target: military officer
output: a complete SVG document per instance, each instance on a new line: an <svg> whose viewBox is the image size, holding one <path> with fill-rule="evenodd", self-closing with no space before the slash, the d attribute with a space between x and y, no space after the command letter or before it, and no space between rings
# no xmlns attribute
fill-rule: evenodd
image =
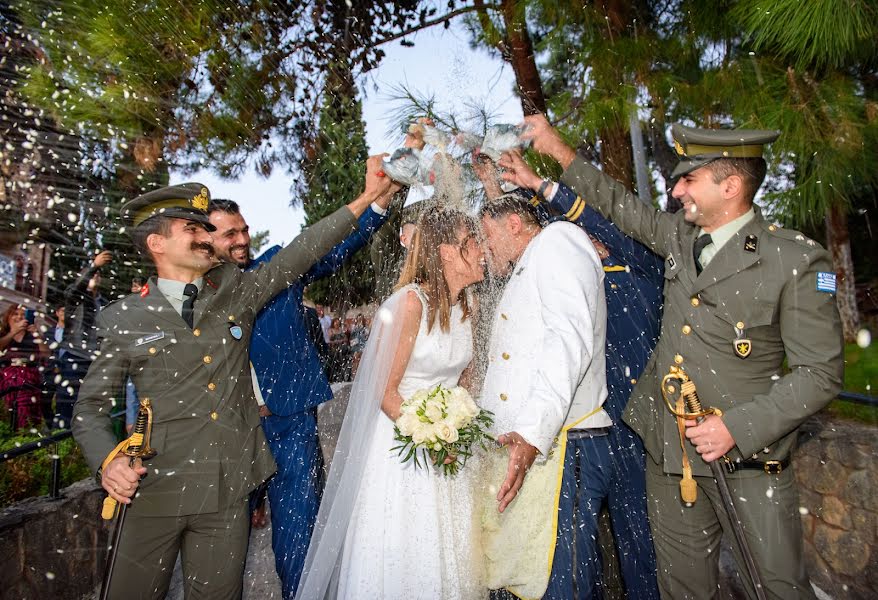
<svg viewBox="0 0 878 600"><path fill-rule="evenodd" d="M131 503L110 589L109 597L165 598L177 553L181 551L186 598L240 598L248 535L248 493L276 470L260 424L250 374L248 350L255 318L260 309L357 227L357 217L373 202L388 202L391 182L379 175L381 156L368 160L365 191L355 200L306 230L271 260L246 273L229 263L217 265L209 231L213 229L206 213L210 192L198 183L170 186L142 195L122 207L137 248L154 262L158 276L150 279L142 291L109 305L99 316L100 353L85 378L74 413L73 433L90 465L98 471L103 488L119 502ZM124 401L124 382L130 376L141 398L150 398L154 413L152 444L158 454L145 465L129 466L127 457L110 455L115 443L109 415L113 406Z"/></svg>
<svg viewBox="0 0 878 600"><path fill-rule="evenodd" d="M727 479L769 598L814 598L803 564L798 494L789 459L800 423L829 403L842 386L843 346L835 297L835 277L828 254L815 242L766 220L752 201L767 171L761 150L779 134L771 131L705 130L674 125L672 132L679 158L673 195L682 201L684 209L674 215L660 212L636 199L623 185L599 172L567 146L542 115L527 117L535 149L552 156L566 169L561 179L627 234L639 240L665 259L664 313L659 343L627 406L625 420L643 439L648 453L647 474L650 520L656 549L660 590L664 598L714 598L718 587L718 549L721 533L731 529L706 462L729 457L734 472ZM673 364L684 368L695 384L703 405L722 409L699 424L685 421L685 438L662 400L659 382ZM684 456L691 460L700 498L689 507L682 503L678 486ZM745 572L739 547L733 545L740 572Z"/></svg>

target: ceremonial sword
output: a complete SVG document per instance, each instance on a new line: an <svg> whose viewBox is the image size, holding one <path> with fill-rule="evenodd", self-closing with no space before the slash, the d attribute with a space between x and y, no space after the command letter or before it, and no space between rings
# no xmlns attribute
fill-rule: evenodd
<svg viewBox="0 0 878 600"><path fill-rule="evenodd" d="M678 418L687 419L694 419L700 424L709 414L721 414L718 409L711 407L705 410L702 406L697 394L695 385L684 370L678 366L671 366L668 373L662 380L662 396L670 412ZM722 503L731 524L732 530L744 560L745 566L756 596L758 600L766 600L763 583L736 509L732 495L726 479L726 474L718 459L708 463L717 486ZM687 413L676 410L669 400L668 395L676 392L675 386L667 384L671 380L676 380L680 382L680 396L685 403ZM722 460L729 460L725 456Z"/></svg>
<svg viewBox="0 0 878 600"><path fill-rule="evenodd" d="M146 460L154 457L157 453L150 445L153 418L151 404L149 398L143 398L141 402L131 436L119 444L108 456L104 461L102 468L106 467L117 455L121 454L129 457L129 466L134 466L136 459ZM100 594L100 600L107 600L109 596L109 590L125 519L129 505L125 502L120 506L116 500L109 495L104 499L101 516L106 520L111 520L119 513L113 533Z"/></svg>

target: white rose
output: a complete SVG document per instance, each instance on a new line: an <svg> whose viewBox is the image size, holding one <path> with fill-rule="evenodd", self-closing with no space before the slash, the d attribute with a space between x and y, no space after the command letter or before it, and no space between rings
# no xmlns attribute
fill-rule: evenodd
<svg viewBox="0 0 878 600"><path fill-rule="evenodd" d="M453 425L446 421L441 421L435 425L434 430L438 439L447 443L454 443L459 439L458 430Z"/></svg>
<svg viewBox="0 0 878 600"><path fill-rule="evenodd" d="M422 402L428 398L428 391L422 389L415 392L409 401L413 406L419 406Z"/></svg>
<svg viewBox="0 0 878 600"><path fill-rule="evenodd" d="M404 413L396 420L396 425L402 435L407 436L411 436L419 422L417 415L408 413Z"/></svg>
<svg viewBox="0 0 878 600"><path fill-rule="evenodd" d="M412 439L415 444L423 444L433 436L433 427L429 424L418 421L411 434Z"/></svg>
<svg viewBox="0 0 878 600"><path fill-rule="evenodd" d="M442 407L438 399L430 399L427 403L424 414L431 422L435 423L442 420Z"/></svg>
<svg viewBox="0 0 878 600"><path fill-rule="evenodd" d="M454 405L449 407L446 421L458 430L468 424L471 418L465 406L459 405Z"/></svg>

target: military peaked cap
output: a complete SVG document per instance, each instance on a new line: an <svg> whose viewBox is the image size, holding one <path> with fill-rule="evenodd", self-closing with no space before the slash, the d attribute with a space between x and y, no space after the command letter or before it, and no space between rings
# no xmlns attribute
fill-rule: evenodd
<svg viewBox="0 0 878 600"><path fill-rule="evenodd" d="M780 135L780 131L762 130L726 129L704 129L689 127L679 124L673 124L671 130L675 148L680 161L672 173L672 178L676 178L691 172L706 165L714 160L722 158L761 158L764 145L773 142Z"/></svg>
<svg viewBox="0 0 878 600"><path fill-rule="evenodd" d="M157 216L164 216L192 221L202 224L209 231L217 230L209 221L207 210L210 199L210 193L207 187L199 183L192 182L160 188L141 195L126 203L122 208L122 217L129 224L135 228L150 218Z"/></svg>

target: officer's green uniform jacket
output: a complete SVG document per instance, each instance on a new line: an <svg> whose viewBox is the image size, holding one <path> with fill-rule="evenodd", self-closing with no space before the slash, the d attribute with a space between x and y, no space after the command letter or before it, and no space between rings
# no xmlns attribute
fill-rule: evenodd
<svg viewBox="0 0 878 600"><path fill-rule="evenodd" d="M676 421L664 405L660 393L660 380L678 360L696 385L703 406L721 408L724 422L738 445L727 455L732 459L782 460L788 457L796 441L796 430L802 421L825 406L841 390L843 369L843 339L834 293L818 291L818 272L833 272L829 256L822 247L797 232L774 226L764 219L756 206L756 217L735 233L697 277L692 248L700 228L684 220L682 211L672 214L659 211L637 200L621 185L577 156L561 179L623 231L665 258L664 312L660 339L649 363L633 391L623 419L641 436L652 459L668 473L682 473L681 446ZM696 460L693 447L688 448L695 475L711 475L705 461ZM734 350L735 340L750 340L750 355L741 359ZM789 371L785 374L784 357Z"/></svg>
<svg viewBox="0 0 878 600"><path fill-rule="evenodd" d="M250 374L248 349L255 317L261 308L358 227L351 210L343 208L310 227L271 260L246 273L230 263L217 266L207 273L195 303L194 326L191 330L158 289L154 278L149 281L146 294L133 294L104 308L99 317L100 353L84 379L74 411L73 433L91 467L96 471L116 443L108 416L115 407L123 407L125 378L132 378L139 397L152 400L154 423L151 444L159 454L148 462L149 475L143 479L132 509L142 516L168 516L215 512L244 496L276 470L261 427Z"/></svg>

